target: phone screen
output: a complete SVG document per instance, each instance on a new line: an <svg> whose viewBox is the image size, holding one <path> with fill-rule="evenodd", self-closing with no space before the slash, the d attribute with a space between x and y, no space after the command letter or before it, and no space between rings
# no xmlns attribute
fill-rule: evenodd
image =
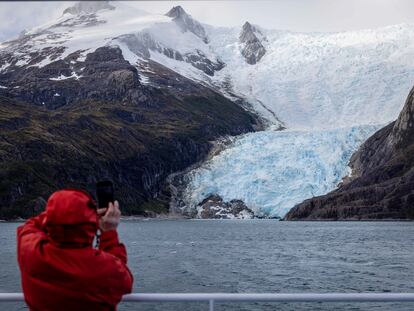
<svg viewBox="0 0 414 311"><path fill-rule="evenodd" d="M98 207L101 208L106 208L109 206L109 202L114 202L114 196L113 183L110 181L99 181L96 186L96 190L98 202Z"/></svg>

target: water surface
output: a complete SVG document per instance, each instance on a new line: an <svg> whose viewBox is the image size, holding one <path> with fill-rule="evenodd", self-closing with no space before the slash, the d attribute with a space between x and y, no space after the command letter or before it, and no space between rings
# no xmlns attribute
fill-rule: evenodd
<svg viewBox="0 0 414 311"><path fill-rule="evenodd" d="M257 292L289 293L296 292L414 292L414 222L282 222L271 220L150 220L146 221L127 221L122 223L119 232L129 251L129 265L135 277L134 292L226 292L230 293ZM395 310L414 310L414 303L395 303L315 304L293 303L287 304L265 303L243 304L216 304L216 310ZM0 256L0 292L10 292L21 291L15 252L15 230L18 223L0 223L0 238L2 249ZM118 310L209 310L206 303L124 304ZM0 309L24 310L23 304L6 303Z"/></svg>

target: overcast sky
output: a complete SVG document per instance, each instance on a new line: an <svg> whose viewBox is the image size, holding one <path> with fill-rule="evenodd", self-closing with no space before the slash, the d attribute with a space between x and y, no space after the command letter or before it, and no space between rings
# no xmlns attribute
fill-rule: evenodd
<svg viewBox="0 0 414 311"><path fill-rule="evenodd" d="M338 31L371 28L402 23L414 23L414 0L274 0L262 1L258 0L232 1L140 1L128 2L132 5L153 13L166 13L173 5L181 5L187 12L200 21L213 25L226 26L240 25L247 20L266 28L279 29L286 29L296 31ZM15 37L23 30L49 21L60 16L64 8L70 6L73 2L0 2L0 42Z"/></svg>

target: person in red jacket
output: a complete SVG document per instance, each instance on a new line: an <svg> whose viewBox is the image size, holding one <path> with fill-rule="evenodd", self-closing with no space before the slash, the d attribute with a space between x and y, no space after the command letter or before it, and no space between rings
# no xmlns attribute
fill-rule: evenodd
<svg viewBox="0 0 414 311"><path fill-rule="evenodd" d="M119 242L116 229L120 221L120 212L118 202L110 203L108 208L102 209L96 209L96 204L90 195L80 190L72 189L65 189L52 194L48 200L46 210L36 217L31 218L22 226L18 227L17 232L18 262L21 273L22 286L26 302L31 311L100 310L115 310L123 295L131 292L133 281L133 277L127 266L127 254L124 245ZM101 232L98 249L93 247L93 241L99 228Z"/></svg>

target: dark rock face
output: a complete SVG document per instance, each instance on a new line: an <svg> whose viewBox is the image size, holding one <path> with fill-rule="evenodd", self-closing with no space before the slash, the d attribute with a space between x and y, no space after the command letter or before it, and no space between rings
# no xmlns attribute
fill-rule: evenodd
<svg viewBox="0 0 414 311"><path fill-rule="evenodd" d="M196 68L202 71L211 76L213 76L215 71L218 71L222 69L225 65L221 60L217 60L214 62L208 59L201 51L197 50L196 53L189 53L185 54L184 58L186 62L190 63Z"/></svg>
<svg viewBox="0 0 414 311"><path fill-rule="evenodd" d="M211 148L211 141L225 135L236 135L254 130L259 123L254 115L247 112L235 103L208 88L194 82L150 60L140 65L133 66L123 59L121 51L117 48L103 47L87 55L85 62L72 62L79 55L70 55L63 60L53 62L41 68L11 66L10 70L0 74L0 98L0 218L6 219L31 216L41 210L49 195L59 188L72 186L86 189L93 193L96 181L102 179L114 180L116 195L121 203L124 215L147 215L168 212L169 194L165 180L171 173L180 171L204 158ZM141 77L144 73L149 82L141 84ZM62 76L66 78L50 80Z"/></svg>
<svg viewBox="0 0 414 311"><path fill-rule="evenodd" d="M343 184L336 190L324 196L316 197L306 201L294 207L286 216L286 220L295 220L330 219L334 220L351 219L414 219L414 92L412 88L404 107L397 120L383 128L370 137L352 157L350 163L353 172L352 176L344 180Z"/></svg>
<svg viewBox="0 0 414 311"><path fill-rule="evenodd" d="M85 62L70 62L77 55L70 55L63 60L56 61L41 68L33 67L29 69L18 67L0 76L0 80L8 86L7 93L16 99L49 109L56 109L68 104L88 99L109 101L116 100L126 103L156 105L156 101L151 101L145 89L141 87L137 70L124 59L120 48L102 47L87 55Z"/></svg>
<svg viewBox="0 0 414 311"><path fill-rule="evenodd" d="M203 27L199 22L195 20L188 14L187 14L181 6L178 6L174 7L168 12L164 15L171 17L174 21L180 27L183 32L189 31L193 33L200 38L206 43L210 42L209 41L206 33L204 28Z"/></svg>
<svg viewBox="0 0 414 311"><path fill-rule="evenodd" d="M239 41L242 46L241 53L245 58L247 63L253 65L260 61L261 58L265 55L266 51L263 45L257 35L262 33L259 30L248 22L246 22L243 26L239 37Z"/></svg>
<svg viewBox="0 0 414 311"><path fill-rule="evenodd" d="M232 218L249 219L254 217L253 211L246 206L243 201L239 200L232 200L229 202L224 202L222 198L218 195L211 195L198 204L199 208L201 208L200 216L204 219L228 219Z"/></svg>

